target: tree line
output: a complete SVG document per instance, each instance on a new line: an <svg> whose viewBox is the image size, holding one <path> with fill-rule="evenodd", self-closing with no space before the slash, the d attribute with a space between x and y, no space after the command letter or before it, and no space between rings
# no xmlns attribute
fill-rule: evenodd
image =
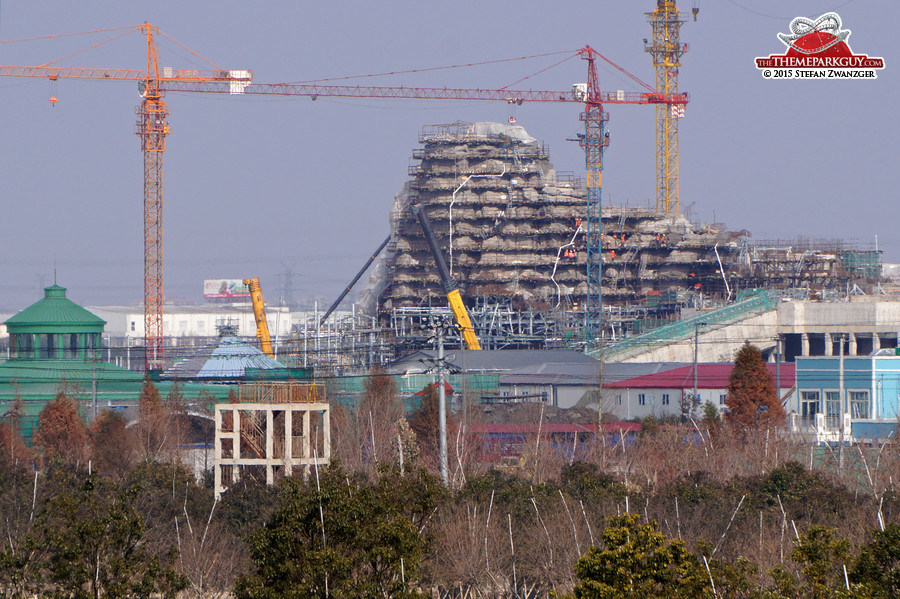
<svg viewBox="0 0 900 599"><path fill-rule="evenodd" d="M102 412L88 428L71 399L61 393L40 415L32 447L24 443L9 420L0 425L0 595L12 597L421 597L655 597L768 598L895 597L900 589L900 500L894 487L900 463L896 445L853 447L841 461L830 448L797 445L768 426L745 427L710 414L690 427L648 421L634 442L596 443L576 455L535 435L513 465L481 464L465 428L478 417L474 407L449 419L452 483L445 488L437 477L436 395L426 388L420 408L408 417L390 377L373 371L360 404L352 411L333 406L334 464L282 479L270 487L251 471L216 502L208 474L199 480L182 465L184 408L176 391L163 399L149 382L141 392L139 422L132 427L114 412ZM537 422L544 415L538 405L523 417Z"/></svg>

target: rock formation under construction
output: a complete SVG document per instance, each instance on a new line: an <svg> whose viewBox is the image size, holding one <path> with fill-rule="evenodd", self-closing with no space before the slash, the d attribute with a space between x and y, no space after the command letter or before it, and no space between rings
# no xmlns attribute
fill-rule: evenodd
<svg viewBox="0 0 900 599"><path fill-rule="evenodd" d="M394 200L391 215L391 240L370 284L370 302L377 305L380 321L402 335L414 329L416 317L447 306L439 275L418 221L408 207L418 202L429 216L452 273L472 311L477 330L490 333L493 320L518 321L506 334L532 336L535 340L577 330L583 323L579 311L587 291L585 234L586 194L580 180L557 172L549 161L548 149L517 125L460 122L423 128L404 189ZM603 300L613 323L632 322L633 306L662 318L687 305L701 306L711 298L732 299L740 289L755 287L822 289L844 289L853 281L876 282L881 272L878 252L859 252L841 243L833 247L754 246L747 231L728 232L723 225L699 226L680 215L665 215L646 209L604 206L602 213ZM539 330L535 330L535 314L541 314Z"/></svg>

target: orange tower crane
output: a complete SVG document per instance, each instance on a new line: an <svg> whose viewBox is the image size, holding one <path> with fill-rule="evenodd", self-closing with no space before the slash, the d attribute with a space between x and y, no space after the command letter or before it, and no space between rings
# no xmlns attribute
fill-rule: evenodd
<svg viewBox="0 0 900 599"><path fill-rule="evenodd" d="M666 111L682 109L689 99L687 93L661 93L610 61L587 45L573 54L587 61L587 82L576 84L569 90L557 91L497 89L465 89L306 84L283 83L279 84L251 84L243 88L243 94L306 96L314 100L319 97L383 98L391 99L500 101L520 105L526 102L561 103L576 103L585 106L581 116L586 132L579 138L585 153L587 192L587 293L585 309L585 338L588 344L599 343L602 328L601 217L601 185L602 155L609 142L603 130L609 117L603 110L603 104L638 104L662 106ZM595 62L597 58L604 60L647 90L642 92L624 91L605 92L600 90ZM229 93L228 83L216 81L163 80L160 85L162 90L170 92L196 92Z"/></svg>
<svg viewBox="0 0 900 599"><path fill-rule="evenodd" d="M164 296L163 271L163 157L169 132L168 113L162 86L167 83L221 83L228 86L229 93L239 93L252 79L251 71L244 70L176 70L160 67L156 37L161 35L157 27L145 23L131 30L141 32L146 41L146 70L63 67L47 66L0 66L0 76L45 78L54 81L63 78L119 81L124 80L137 81L143 99L136 112L138 118L134 132L140 137L144 160L143 204L144 208L144 283L145 367L148 372L161 370L164 366L163 307ZM54 96L50 102L57 102Z"/></svg>

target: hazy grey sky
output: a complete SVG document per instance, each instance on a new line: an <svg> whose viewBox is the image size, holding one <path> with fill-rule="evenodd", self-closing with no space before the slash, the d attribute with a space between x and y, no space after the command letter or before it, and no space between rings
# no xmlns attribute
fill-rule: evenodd
<svg viewBox="0 0 900 599"><path fill-rule="evenodd" d="M684 24L681 39L691 45L680 72L681 89L692 94L681 128L681 202L700 222L724 222L732 229L750 229L756 238L845 238L883 248L886 261L900 261L898 190L898 58L896 35L900 4L894 0L699 0L699 21ZM164 186L165 286L168 300L201 301L203 279L259 276L268 300L278 300L278 274L291 268L295 294L331 302L387 233L390 200L403 184L421 126L458 121L505 120L512 114L506 104L362 99L234 97L173 93L166 96L171 113ZM655 1L500 2L461 0L449 2L226 1L86 2L0 2L0 39L9 40L149 23L222 68L252 69L257 83L301 81L461 64L579 49L588 44L652 85L654 72L641 40L651 36L645 13L655 8ZM140 100L133 82L1 78L0 83L0 190L4 211L0 250L0 309L19 310L40 297L39 287L56 278L74 300L87 304L137 303L142 299L142 159L133 110ZM815 17L834 8L841 15L853 52L884 57L886 66L875 81L770 81L757 72L753 58L785 51L777 37L795 16ZM605 156L604 202L644 206L655 196L654 111L650 106L608 106L612 143ZM546 143L557 170L581 172L585 161L579 147L565 140L581 130L578 105L522 105L512 113L530 134ZM360 80L358 84L500 88L560 61L560 55L530 61ZM41 65L111 37L109 33L0 45L0 65ZM140 36L133 34L61 61L62 66L145 68L145 50ZM514 87L561 90L585 79L585 62L575 58ZM204 66L174 43L161 39L161 62L180 69ZM603 89L638 89L613 69L600 69ZM695 3L684 1L678 5L687 14Z"/></svg>

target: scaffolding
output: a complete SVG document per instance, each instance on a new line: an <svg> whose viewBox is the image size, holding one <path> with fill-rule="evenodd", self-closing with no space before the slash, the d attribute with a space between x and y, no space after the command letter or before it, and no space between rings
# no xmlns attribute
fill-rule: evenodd
<svg viewBox="0 0 900 599"><path fill-rule="evenodd" d="M239 398L259 401L215 405L214 491L216 499L249 472L255 470L263 472L266 484L271 485L281 476L290 476L298 469L307 477L310 469L329 464L330 458L330 408L328 403L320 400L320 393L325 393L316 384L282 383L257 383L240 387Z"/></svg>

